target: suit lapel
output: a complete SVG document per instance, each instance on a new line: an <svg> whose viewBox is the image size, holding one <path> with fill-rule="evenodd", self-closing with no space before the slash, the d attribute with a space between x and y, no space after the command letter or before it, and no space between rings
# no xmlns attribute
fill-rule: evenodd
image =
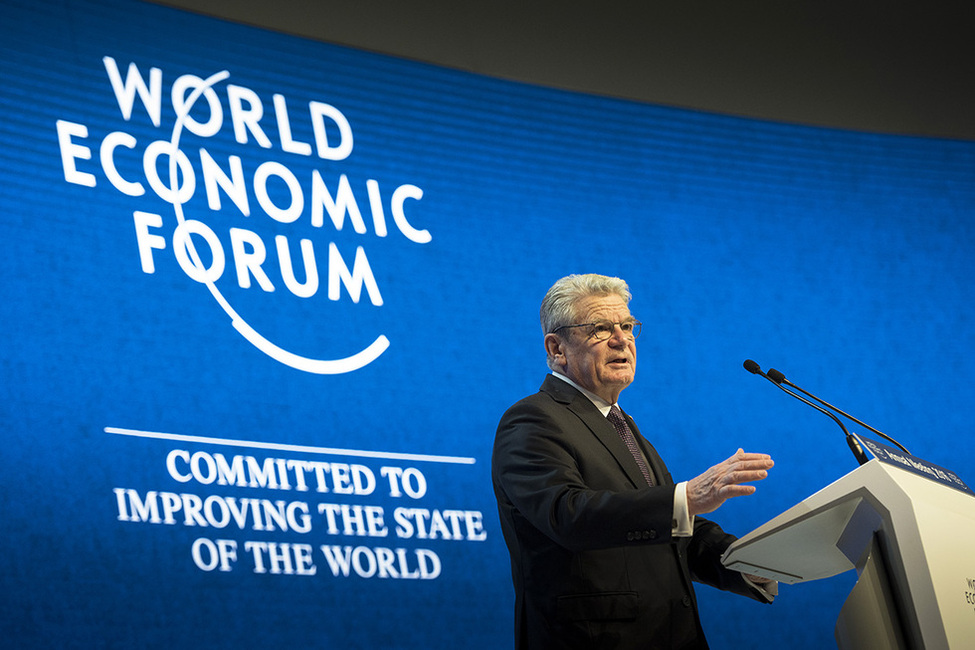
<svg viewBox="0 0 975 650"><path fill-rule="evenodd" d="M606 448L613 456L634 487L647 486L646 481L629 450L611 423L602 414L590 399L570 385L554 376L548 375L542 385L541 390L552 396L555 400L563 404L582 421L589 430ZM655 450L650 454L644 451L657 477L665 476L670 477ZM626 417L641 444L641 448L651 447L639 434L630 417Z"/></svg>

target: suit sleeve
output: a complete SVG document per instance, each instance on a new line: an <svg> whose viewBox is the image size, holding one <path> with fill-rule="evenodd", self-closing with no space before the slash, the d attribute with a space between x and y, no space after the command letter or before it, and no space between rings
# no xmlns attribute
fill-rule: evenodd
<svg viewBox="0 0 975 650"><path fill-rule="evenodd" d="M694 581L720 589L748 597L763 603L769 602L768 598L757 588L744 579L740 572L727 569L721 564L720 559L724 552L737 538L733 535L724 532L719 525L701 517L695 519L695 530L686 551L688 564Z"/></svg>
<svg viewBox="0 0 975 650"><path fill-rule="evenodd" d="M527 524L569 550L583 550L635 544L671 542L671 532L674 488L673 484L639 489L629 484L620 470L615 459L588 429L565 409L557 410L538 403L523 401L510 409L501 420L496 437L492 463L495 487L501 506L521 528Z"/></svg>

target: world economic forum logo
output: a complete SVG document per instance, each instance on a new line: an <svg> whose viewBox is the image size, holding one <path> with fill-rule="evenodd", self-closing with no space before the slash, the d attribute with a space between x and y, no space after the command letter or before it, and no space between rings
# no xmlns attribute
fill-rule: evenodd
<svg viewBox="0 0 975 650"><path fill-rule="evenodd" d="M373 306L381 306L384 300L364 248L357 245L354 256L344 255L333 240L323 252L309 237L297 240L280 230L302 220L305 228L320 229L327 225L337 233L348 225L357 234L385 238L393 229L413 244L427 244L433 239L428 230L415 228L405 214L424 196L421 187L403 183L388 193L374 178L359 184L359 199L346 173L328 178L306 162L315 159L333 164L351 157L354 141L352 125L340 109L326 102L309 101L303 117L311 126L309 139L295 136L287 97L275 92L268 111L262 97L252 89L230 83L228 70L204 78L185 73L171 83L172 129L163 127L163 71L152 66L146 74L131 62L124 76L112 56L101 61L122 118L129 123L135 111L144 111L154 129L167 135L147 143L121 129L102 136L90 134L87 125L63 119L57 121L57 137L66 182L95 188L100 177L124 195L134 197L155 196L171 206L172 217L148 210L134 210L132 214L142 272L154 274L158 252L169 249L187 277L205 286L241 336L266 355L292 368L315 374L340 374L355 371L375 361L391 344L385 335L379 334L367 345L337 358L320 358L298 353L261 332L241 314L218 283L232 265L237 282L233 290L257 288L270 295L281 285L297 299L318 295L324 274L328 301L339 301L343 293L356 304L365 296ZM225 210L246 218L260 213L277 232L271 245L254 227L228 227L229 251L208 221ZM217 136L230 143L231 133L234 150L254 151L280 150L276 158L245 164L237 153L212 153L210 147L188 146L186 137L217 142ZM206 196L208 220L194 219L185 206L197 194ZM273 282L266 269L269 256L277 256L280 278ZM124 162L141 156L141 166ZM320 274L318 259L327 259ZM367 200L361 199L363 184Z"/></svg>

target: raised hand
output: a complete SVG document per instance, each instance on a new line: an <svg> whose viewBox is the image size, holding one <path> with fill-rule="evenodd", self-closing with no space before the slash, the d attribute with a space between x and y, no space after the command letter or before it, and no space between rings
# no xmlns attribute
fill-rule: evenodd
<svg viewBox="0 0 975 650"><path fill-rule="evenodd" d="M753 494L756 490L755 486L743 484L767 478L768 470L775 464L769 455L758 453L746 453L740 448L733 456L714 466L695 478L688 481L686 490L689 515L694 515L712 512L722 505L728 498Z"/></svg>

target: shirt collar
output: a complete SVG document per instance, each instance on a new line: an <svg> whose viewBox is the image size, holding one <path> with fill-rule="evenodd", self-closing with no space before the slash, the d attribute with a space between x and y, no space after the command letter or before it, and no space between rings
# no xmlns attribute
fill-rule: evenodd
<svg viewBox="0 0 975 650"><path fill-rule="evenodd" d="M594 393L579 385L564 375L556 371L552 371L552 375L564 381L578 390L582 393L594 404L604 417L608 416L609 411L613 405L609 403Z"/></svg>

